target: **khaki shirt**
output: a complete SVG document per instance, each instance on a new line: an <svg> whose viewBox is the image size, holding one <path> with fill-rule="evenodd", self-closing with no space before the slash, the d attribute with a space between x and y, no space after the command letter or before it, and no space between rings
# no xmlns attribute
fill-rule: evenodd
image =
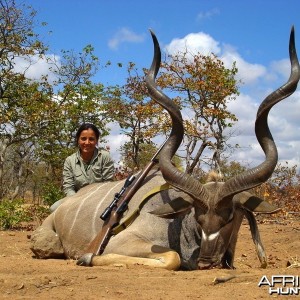
<svg viewBox="0 0 300 300"><path fill-rule="evenodd" d="M84 164L80 156L79 150L75 153L66 158L63 169L63 190L67 196L74 194L82 187L95 182L100 182L113 180L114 172L114 164L108 152L103 150L96 149L93 157L89 164Z"/></svg>

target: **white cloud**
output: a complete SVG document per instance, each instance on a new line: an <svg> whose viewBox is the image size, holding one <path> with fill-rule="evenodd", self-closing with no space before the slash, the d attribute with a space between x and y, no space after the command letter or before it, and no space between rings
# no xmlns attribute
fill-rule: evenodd
<svg viewBox="0 0 300 300"><path fill-rule="evenodd" d="M181 39L177 38L172 40L165 48L166 52L171 55L175 54L179 52L185 52L187 48L189 52L194 53L200 52L201 54L206 55L213 53L217 55L219 54L221 50L218 42L214 40L211 36L205 33L201 32L197 33L191 33L185 36L185 37Z"/></svg>
<svg viewBox="0 0 300 300"><path fill-rule="evenodd" d="M300 100L300 92L296 91L293 95L277 104L272 108L269 114L268 121L270 130L278 149L278 158L281 163L287 161L290 166L296 165L300 168L300 142L299 138L300 126L299 122ZM236 114L239 120L237 124L233 128L237 134L237 136L231 138L229 142L232 144L239 144L242 148L234 154L235 159L246 165L248 164L252 166L257 165L262 162L264 158L264 154L256 138L254 129L256 116L256 113L258 106L252 98L248 95L241 94L236 101L231 102L228 107L230 111Z"/></svg>
<svg viewBox="0 0 300 300"><path fill-rule="evenodd" d="M145 37L144 35L139 35L135 33L129 29L124 27L125 28L121 28L118 32L117 31L113 38L108 41L108 47L114 50L118 49L119 45L122 43L126 42L135 43L139 43L143 41L144 41Z"/></svg>
<svg viewBox="0 0 300 300"><path fill-rule="evenodd" d="M286 58L277 61L273 61L268 65L255 64L247 62L238 52L235 48L229 45L221 45L207 34L202 32L198 33L191 33L180 39L173 39L165 48L168 53L173 54L187 50L193 53L201 52L201 54L208 55L213 52L222 60L227 68L230 68L235 61L238 69L237 79L241 79L243 83L240 89L241 93L236 100L229 103L228 108L231 112L235 113L238 118L238 122L231 130L234 135L229 141L232 145L239 144L241 148L234 153L234 159L248 166L254 166L260 164L264 159L264 154L256 138L254 129L257 110L259 105L265 97L286 82L290 74L290 60ZM287 161L291 166L296 164L300 166L300 144L299 139L300 125L299 121L300 117L300 92L298 90L288 98L275 105L270 112L268 121L271 132L278 148L279 162L283 162Z"/></svg>
<svg viewBox="0 0 300 300"><path fill-rule="evenodd" d="M28 58L17 57L14 59L15 65L15 71L19 73L24 73L27 78L35 80L40 80L42 76L44 76L48 75L49 82L52 83L55 81L56 77L54 73L50 71L50 65L48 61L50 60L53 62L54 60L59 67L60 63L60 57L53 54L48 54L50 55L38 56L40 55L35 55L31 56Z"/></svg>
<svg viewBox="0 0 300 300"><path fill-rule="evenodd" d="M233 145L237 144L242 148L246 147L247 148L252 144L254 135L254 124L256 116L257 109L258 105L254 103L252 98L248 95L242 94L237 97L238 98L234 101L229 102L228 106L228 110L236 115L238 121L233 127L229 128L225 131L225 135L230 136L229 144Z"/></svg>
<svg viewBox="0 0 300 300"><path fill-rule="evenodd" d="M290 74L291 69L291 65L289 59L282 59L282 60L271 62L270 69L271 67L271 71L281 75L285 78L288 78Z"/></svg>
<svg viewBox="0 0 300 300"><path fill-rule="evenodd" d="M205 19L210 19L214 16L217 15L221 14L220 13L219 9L215 8L207 11L206 11L198 13L197 18L198 21L201 21Z"/></svg>
<svg viewBox="0 0 300 300"><path fill-rule="evenodd" d="M252 64L245 61L234 49L225 47L225 50L220 58L224 63L227 68L231 68L233 63L236 62L236 65L238 69L237 79L241 80L245 84L252 84L262 77L265 76L267 71L265 67L261 65L257 64Z"/></svg>
<svg viewBox="0 0 300 300"><path fill-rule="evenodd" d="M120 151L119 150L122 145L130 139L126 136L122 134L120 134L120 130L119 126L115 123L109 123L107 127L111 130L110 134L106 139L107 143L105 144L110 147L110 153L112 158L116 164L117 165L118 165L121 159Z"/></svg>
<svg viewBox="0 0 300 300"><path fill-rule="evenodd" d="M165 51L169 54L174 55L174 54L187 51L192 54L200 53L203 55L209 55L212 53L219 56L224 63L227 68L231 68L233 62L236 62L239 71L237 77L242 80L246 84L251 84L255 82L260 78L266 75L266 69L264 66L257 64L251 64L245 61L240 55L232 46L228 45L223 45L223 47L220 46L219 42L214 39L209 35L200 31L199 33L191 33L182 38L178 38L174 39L165 47Z"/></svg>

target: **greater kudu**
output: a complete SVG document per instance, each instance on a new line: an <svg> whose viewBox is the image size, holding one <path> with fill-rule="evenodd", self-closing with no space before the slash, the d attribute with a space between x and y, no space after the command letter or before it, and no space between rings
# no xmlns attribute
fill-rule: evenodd
<svg viewBox="0 0 300 300"><path fill-rule="evenodd" d="M84 265L112 265L116 263L138 264L175 270L181 268L189 270L211 268L217 266L232 268L238 232L244 216L248 219L252 236L262 267L266 267L267 261L253 212L274 212L277 208L246 191L265 182L271 175L277 163L277 150L267 123L269 111L275 104L291 95L296 89L300 76L300 69L295 48L294 33L292 28L289 48L291 64L291 75L286 83L267 97L261 104L258 110L255 125L256 136L265 154L265 160L259 165L232 178L225 182L211 182L204 184L177 169L171 161L182 141L184 132L181 114L177 106L155 86L155 79L162 59L158 42L153 32L154 58L146 80L150 96L168 111L172 120L172 128L170 136L159 157L159 165L163 178L155 171L150 175L130 203L128 215L137 208L143 195L159 184L167 181L173 188L159 192L148 197L148 201L140 205L139 215L131 225L112 238L101 256L94 256L83 252L101 228L102 222L99 216L109 204L124 182L98 183L84 187L77 194L65 199L64 203L44 221L32 236L32 250L38 258L59 257L77 258Z"/></svg>

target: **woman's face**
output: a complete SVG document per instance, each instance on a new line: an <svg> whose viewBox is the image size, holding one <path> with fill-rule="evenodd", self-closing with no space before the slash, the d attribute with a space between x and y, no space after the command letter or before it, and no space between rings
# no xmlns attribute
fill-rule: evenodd
<svg viewBox="0 0 300 300"><path fill-rule="evenodd" d="M93 154L96 146L98 142L95 132L91 129L86 129L88 130L83 130L80 135L78 141L79 147L82 154Z"/></svg>

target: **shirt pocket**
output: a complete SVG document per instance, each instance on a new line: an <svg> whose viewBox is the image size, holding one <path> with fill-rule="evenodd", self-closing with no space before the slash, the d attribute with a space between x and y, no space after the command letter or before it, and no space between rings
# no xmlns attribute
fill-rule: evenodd
<svg viewBox="0 0 300 300"><path fill-rule="evenodd" d="M93 166L91 172L92 170L92 175L94 178L95 182L99 182L102 181L103 176L102 172L103 174L103 171L101 167L102 166L97 165L95 166Z"/></svg>
<svg viewBox="0 0 300 300"><path fill-rule="evenodd" d="M74 175L75 190L78 191L82 186L86 185L86 179L82 171L83 170L77 169L79 170L75 170Z"/></svg>

